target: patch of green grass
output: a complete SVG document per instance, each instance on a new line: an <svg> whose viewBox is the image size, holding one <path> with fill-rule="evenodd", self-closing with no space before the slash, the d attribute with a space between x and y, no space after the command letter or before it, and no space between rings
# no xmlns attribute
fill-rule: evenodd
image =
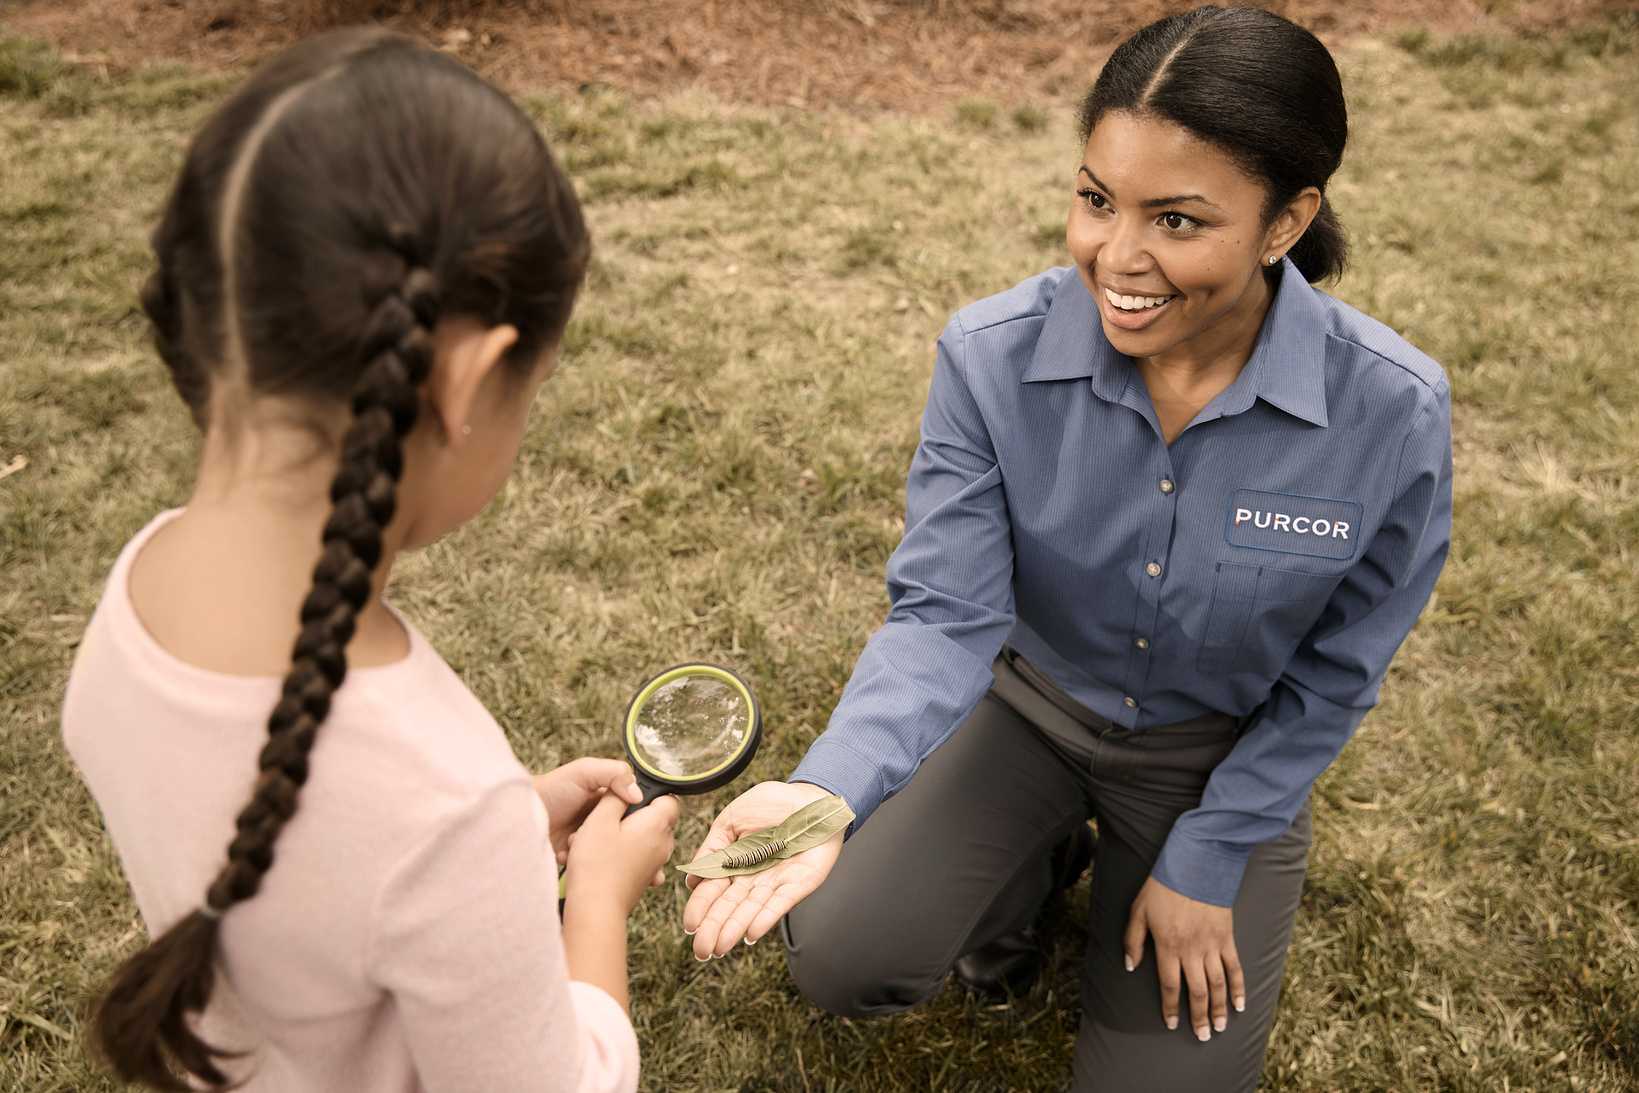
<svg viewBox="0 0 1639 1093"><path fill-rule="evenodd" d="M46 95L64 76L62 63L49 48L37 42L7 38L0 41L0 96L25 100L38 99Z"/></svg>
<svg viewBox="0 0 1639 1093"><path fill-rule="evenodd" d="M840 270L845 273L881 267L892 268L895 264L896 249L891 234L878 227L870 227L849 232L844 239L840 257Z"/></svg>
<svg viewBox="0 0 1639 1093"><path fill-rule="evenodd" d="M1612 13L1607 19L1563 33L1548 35L1513 35L1480 32L1439 37L1417 27L1400 33L1394 40L1399 47L1439 73L1445 87L1472 107L1484 109L1499 100L1531 108L1554 104L1550 87L1538 77L1543 73L1569 70L1582 58L1611 63L1615 72L1621 72L1620 59L1630 55L1639 41L1639 12Z"/></svg>
<svg viewBox="0 0 1639 1093"><path fill-rule="evenodd" d="M145 66L111 87L101 99L101 103L123 110L136 117L146 117L155 113L183 110L201 104L208 105L220 100L236 82L231 76L203 76L196 70L180 64L165 63Z"/></svg>
<svg viewBox="0 0 1639 1093"><path fill-rule="evenodd" d="M1531 185L1544 186L1549 186L1557 184L1563 180L1564 175L1562 163L1556 162L1550 162L1539 169L1529 176L1527 180Z"/></svg>
<svg viewBox="0 0 1639 1093"><path fill-rule="evenodd" d="M1064 219L1062 217L1047 220L1037 225L1030 231L1029 236L1034 245L1044 250L1063 249L1065 242L1067 226Z"/></svg>
<svg viewBox="0 0 1639 1093"><path fill-rule="evenodd" d="M1316 790L1316 844L1263 1085L1270 1090L1639 1089L1639 757L1638 429L1639 118L1627 22L1538 40L1466 40L1414 33L1342 52L1355 139L1331 194L1355 241L1355 266L1335 292L1403 332L1448 368L1454 394L1458 527L1436 598L1394 665L1379 708ZM543 393L512 480L480 519L399 566L392 593L502 722L522 759L537 767L617 747L614 728L633 685L658 666L691 657L732 662L757 682L770 730L750 777L783 777L820 730L883 606L882 565L901 534L902 489L937 334L951 310L1065 259L1062 227L1074 150L1035 113L954 126L949 117L855 116L731 107L691 93L648 103L599 90L531 95L526 102L585 195L598 255L555 377ZM134 310L153 219L191 131L225 81L171 68L101 82L32 45L0 40L0 345L0 468L27 457L0 491L0 1090L111 1090L79 1046L84 1002L141 935L114 853L57 740L57 714L72 653L116 550L150 515L187 497L196 441ZM892 1021L834 1021L795 996L775 942L705 966L690 960L677 925L682 891L654 894L632 920L632 986L650 1090L1042 1090L1062 1081L1075 1031L1086 886L1071 891L1044 983L1007 1016L985 1012L953 992ZM722 793L684 818L679 845L697 841Z"/></svg>
<svg viewBox="0 0 1639 1093"><path fill-rule="evenodd" d="M1051 119L1047 111L1038 106L1025 104L1015 108L1011 115L1013 123L1018 130L1025 133L1037 133L1046 129Z"/></svg>
<svg viewBox="0 0 1639 1093"><path fill-rule="evenodd" d="M995 126L1001 113L1001 107L992 100L981 98L968 98L957 102L955 109L955 117L959 126L974 130L989 130Z"/></svg>

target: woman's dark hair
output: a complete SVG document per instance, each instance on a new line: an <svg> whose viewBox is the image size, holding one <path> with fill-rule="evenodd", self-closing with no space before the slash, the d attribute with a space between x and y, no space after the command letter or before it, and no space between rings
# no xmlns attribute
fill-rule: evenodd
<svg viewBox="0 0 1639 1093"><path fill-rule="evenodd" d="M505 363L516 374L526 374L561 336L585 271L590 244L577 199L532 123L509 99L451 58L384 31L350 29L307 40L268 62L211 118L194 140L153 240L158 266L141 293L160 354L197 422L228 425L249 399L263 395L352 408L330 494L333 506L281 696L271 712L253 791L202 906L120 967L94 1016L95 1045L123 1080L182 1091L188 1076L218 1087L228 1082L217 1063L231 1055L204 1042L191 1023L210 998L220 915L257 893L308 773L309 752L347 670L346 649L370 592L403 463L402 440L415 423L432 358L432 332L439 316L470 316L488 325L512 324L520 334Z"/></svg>
<svg viewBox="0 0 1639 1093"><path fill-rule="evenodd" d="M1114 51L1079 109L1083 142L1106 113L1117 110L1154 115L1177 124L1226 151L1269 189L1264 216L1269 220L1306 186L1319 188L1323 201L1316 218L1288 254L1308 281L1315 282L1341 274L1347 260L1347 243L1343 228L1325 195L1326 184L1341 162L1348 134L1347 114L1339 74L1329 51L1311 32L1277 15L1260 9L1207 6L1159 20L1139 30Z"/></svg>

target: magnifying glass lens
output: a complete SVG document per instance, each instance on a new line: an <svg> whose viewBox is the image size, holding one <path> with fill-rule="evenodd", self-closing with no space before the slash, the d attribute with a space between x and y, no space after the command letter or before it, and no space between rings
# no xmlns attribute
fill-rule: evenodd
<svg viewBox="0 0 1639 1093"><path fill-rule="evenodd" d="M739 752L751 730L751 714L739 690L721 679L686 675L658 687L636 711L631 734L636 759L657 774L681 778L694 777L718 767Z"/></svg>

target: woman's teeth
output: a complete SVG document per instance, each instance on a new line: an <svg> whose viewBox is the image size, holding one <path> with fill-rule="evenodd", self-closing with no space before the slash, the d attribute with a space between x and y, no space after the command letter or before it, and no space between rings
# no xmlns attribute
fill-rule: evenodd
<svg viewBox="0 0 1639 1093"><path fill-rule="evenodd" d="M1123 310L1136 311L1160 306L1170 301L1174 296L1155 297L1120 295L1106 288L1105 293L1107 298L1112 305Z"/></svg>

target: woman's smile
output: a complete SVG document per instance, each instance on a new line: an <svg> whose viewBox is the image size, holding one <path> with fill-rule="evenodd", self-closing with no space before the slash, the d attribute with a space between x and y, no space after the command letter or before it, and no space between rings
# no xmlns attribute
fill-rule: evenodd
<svg viewBox="0 0 1639 1093"><path fill-rule="evenodd" d="M1127 331L1138 331L1150 327L1171 311L1180 294L1172 293L1158 295L1125 293L1101 283L1098 295L1100 309L1106 323Z"/></svg>

